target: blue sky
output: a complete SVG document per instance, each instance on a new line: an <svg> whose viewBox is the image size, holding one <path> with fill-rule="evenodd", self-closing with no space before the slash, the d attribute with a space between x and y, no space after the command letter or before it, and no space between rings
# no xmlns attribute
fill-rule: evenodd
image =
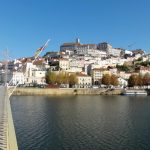
<svg viewBox="0 0 150 150"><path fill-rule="evenodd" d="M128 48L128 45L133 44L132 49L141 48L145 50L150 53L150 0L10 0L0 0L0 52L7 48L9 49L9 54L11 58L16 58L29 56L33 56L36 49L43 45L45 41L49 38L51 39L49 46L42 54L48 51L53 51L59 50L60 45L64 42L70 42L74 41L78 36L82 43L93 43L97 44L101 42L106 41L110 43L113 47L117 47ZM0 60L2 57L1 53Z"/></svg>

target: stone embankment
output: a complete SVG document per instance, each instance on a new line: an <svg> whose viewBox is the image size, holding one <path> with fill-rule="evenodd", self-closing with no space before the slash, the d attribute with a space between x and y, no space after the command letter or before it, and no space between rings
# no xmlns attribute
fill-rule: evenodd
<svg viewBox="0 0 150 150"><path fill-rule="evenodd" d="M110 90L112 89L80 89L66 88L68 89L64 88L18 88L14 91L13 95L119 95L123 92L122 91L121 89Z"/></svg>

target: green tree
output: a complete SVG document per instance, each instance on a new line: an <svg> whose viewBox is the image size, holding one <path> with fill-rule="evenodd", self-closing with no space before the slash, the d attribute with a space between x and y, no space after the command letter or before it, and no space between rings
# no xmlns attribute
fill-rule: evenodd
<svg viewBox="0 0 150 150"><path fill-rule="evenodd" d="M56 80L57 85L58 84L62 84L63 82L63 77L64 75L61 71L58 75L57 73Z"/></svg>
<svg viewBox="0 0 150 150"><path fill-rule="evenodd" d="M59 84L68 84L69 82L69 74L68 73L60 72L57 76L56 82Z"/></svg>
<svg viewBox="0 0 150 150"><path fill-rule="evenodd" d="M55 73L53 72L48 72L46 75L46 83L51 84L55 84L57 80L57 77Z"/></svg>
<svg viewBox="0 0 150 150"><path fill-rule="evenodd" d="M75 74L71 74L69 77L69 83L70 87L71 87L77 83L77 76Z"/></svg>
<svg viewBox="0 0 150 150"><path fill-rule="evenodd" d="M116 67L118 70L119 71L123 71L128 72L130 70L128 66L124 64L125 65L116 65Z"/></svg>
<svg viewBox="0 0 150 150"><path fill-rule="evenodd" d="M69 84L69 74L67 73L66 72L63 76L63 84Z"/></svg>

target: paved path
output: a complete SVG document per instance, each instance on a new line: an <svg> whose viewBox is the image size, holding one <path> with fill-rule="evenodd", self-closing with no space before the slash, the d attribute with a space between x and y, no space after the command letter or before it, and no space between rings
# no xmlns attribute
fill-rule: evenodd
<svg viewBox="0 0 150 150"><path fill-rule="evenodd" d="M3 86L0 86L0 150L18 150L18 148L16 138L14 126L12 116L11 110L9 97L8 95L7 88Z"/></svg>
<svg viewBox="0 0 150 150"><path fill-rule="evenodd" d="M7 149L7 117L8 119L7 113L7 109L6 104L7 106L6 99L6 87L2 86L0 86L0 150L4 150Z"/></svg>

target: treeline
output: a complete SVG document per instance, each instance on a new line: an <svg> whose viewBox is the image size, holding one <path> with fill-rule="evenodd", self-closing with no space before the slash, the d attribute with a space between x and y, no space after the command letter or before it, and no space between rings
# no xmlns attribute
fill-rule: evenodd
<svg viewBox="0 0 150 150"><path fill-rule="evenodd" d="M134 62L135 66L139 66L137 65L148 67L150 66L150 61L149 60L145 61L144 62L142 58L140 58Z"/></svg>
<svg viewBox="0 0 150 150"><path fill-rule="evenodd" d="M148 61L143 62L138 60L136 62L135 60L132 64L128 65L127 62L122 65L116 65L117 70L120 71L130 72L134 72L139 66L150 67L150 62Z"/></svg>
<svg viewBox="0 0 150 150"><path fill-rule="evenodd" d="M102 77L102 84L106 85L110 85L117 86L119 85L118 77L116 75L112 75L106 74Z"/></svg>
<svg viewBox="0 0 150 150"><path fill-rule="evenodd" d="M49 84L55 84L59 85L64 84L69 84L69 87L71 87L76 84L77 84L78 81L77 78L76 74L71 74L63 72L58 73L56 74L55 72L51 72L49 71L46 75L46 83ZM148 74L143 75L143 76L139 74L140 75L135 74L131 75L129 79L128 80L128 85L129 87L140 86L150 85L150 74L146 73ZM106 74L102 76L101 84L108 85L118 86L119 84L118 77L116 75L112 75Z"/></svg>
<svg viewBox="0 0 150 150"><path fill-rule="evenodd" d="M49 71L46 75L46 83L49 84L55 84L59 85L64 84L69 84L70 86L70 87L76 84L77 82L77 76L74 74L70 74L69 76L69 73L65 73L61 72L57 74L53 72Z"/></svg>
<svg viewBox="0 0 150 150"><path fill-rule="evenodd" d="M135 74L131 75L128 81L128 85L129 87L140 86L150 85L150 74L148 73L144 75L138 74L140 75ZM107 74L103 76L102 81L101 83L105 85L109 85L118 86L119 84L118 77L115 75L111 75Z"/></svg>
<svg viewBox="0 0 150 150"><path fill-rule="evenodd" d="M132 68L126 65L118 65L117 63L116 67L118 71L122 71L129 72L131 69Z"/></svg>
<svg viewBox="0 0 150 150"><path fill-rule="evenodd" d="M146 73L148 74L146 74L143 76L139 74L139 75L134 74L130 76L129 80L128 81L128 85L129 87L138 86L150 85L150 74Z"/></svg>

